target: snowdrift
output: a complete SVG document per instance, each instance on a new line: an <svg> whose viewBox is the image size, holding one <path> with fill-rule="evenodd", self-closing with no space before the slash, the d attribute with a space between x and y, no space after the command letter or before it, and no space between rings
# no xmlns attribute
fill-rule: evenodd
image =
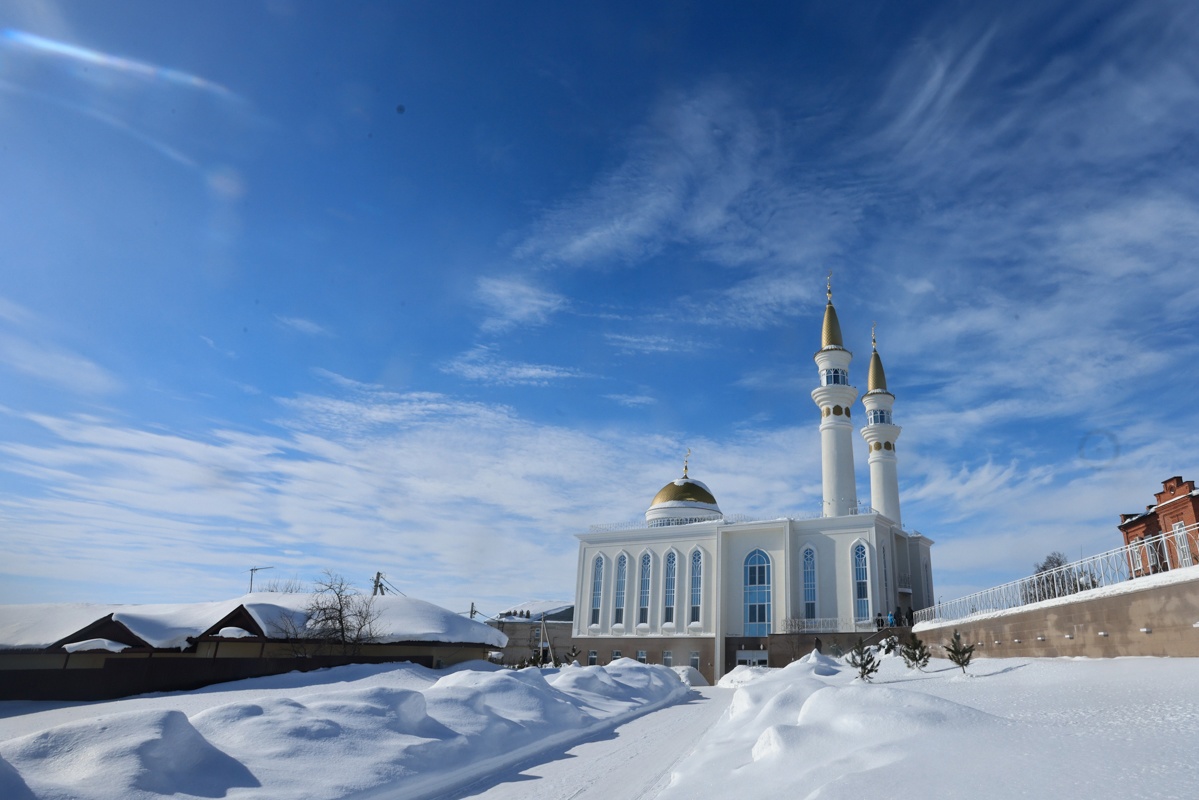
<svg viewBox="0 0 1199 800"><path fill-rule="evenodd" d="M690 691L671 669L623 659L605 667L569 667L557 671L509 670L480 662L439 673L413 664L344 667L307 675L308 686L294 675L256 679L196 693L141 698L75 707L78 718L0 742L0 795L6 798L53 797L105 800L170 796L283 798L304 797L366 797L376 793L413 798L447 791L547 748L582 738L591 732L684 698Z"/></svg>

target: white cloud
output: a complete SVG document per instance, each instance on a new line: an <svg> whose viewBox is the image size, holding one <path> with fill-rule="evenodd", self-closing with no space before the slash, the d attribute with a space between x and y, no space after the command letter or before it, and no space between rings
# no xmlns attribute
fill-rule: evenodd
<svg viewBox="0 0 1199 800"><path fill-rule="evenodd" d="M655 404L658 402L656 398L644 395L610 394L604 397L609 399L623 406L631 408L639 408Z"/></svg>
<svg viewBox="0 0 1199 800"><path fill-rule="evenodd" d="M574 369L549 365L507 361L496 357L494 348L478 345L442 367L442 371L474 381L502 385L545 385L554 381L584 377L583 373Z"/></svg>
<svg viewBox="0 0 1199 800"><path fill-rule="evenodd" d="M288 329L311 336L331 336L332 332L326 327L312 321L303 318L284 316L276 314L275 319L282 326Z"/></svg>
<svg viewBox="0 0 1199 800"><path fill-rule="evenodd" d="M35 314L0 296L0 321L8 324L8 330L0 329L0 364L20 373L73 392L92 395L113 393L122 389L122 383L108 371L85 357L46 340L48 335Z"/></svg>
<svg viewBox="0 0 1199 800"><path fill-rule="evenodd" d="M490 315L482 322L481 329L487 332L499 332L517 325L537 325L545 323L550 316L566 308L568 303L565 297L533 285L525 279L481 277L477 284L477 296L490 311Z"/></svg>

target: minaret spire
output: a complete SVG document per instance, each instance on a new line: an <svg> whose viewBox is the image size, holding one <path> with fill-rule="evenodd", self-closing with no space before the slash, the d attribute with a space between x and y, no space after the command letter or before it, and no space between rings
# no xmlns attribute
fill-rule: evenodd
<svg viewBox="0 0 1199 800"><path fill-rule="evenodd" d="M840 326L831 298L831 271L826 284L827 302L824 315L821 338L821 349L813 356L819 370L819 386L812 391L812 398L821 411L821 434L823 509L823 516L842 516L857 512L857 503L853 461L851 407L857 396L857 390L849 384L848 368L853 354L844 348Z"/></svg>
<svg viewBox="0 0 1199 800"><path fill-rule="evenodd" d="M872 326L872 354L869 368L868 391L862 398L866 411L866 424L860 432L867 444L869 455L868 459L871 481L871 506L876 511L901 526L901 522L897 475L896 441L902 428L892 423L894 396L888 391L882 362L877 350L876 332Z"/></svg>
<svg viewBox="0 0 1199 800"><path fill-rule="evenodd" d="M684 461L683 479L688 479L688 464L691 451L688 447L687 450Z"/></svg>

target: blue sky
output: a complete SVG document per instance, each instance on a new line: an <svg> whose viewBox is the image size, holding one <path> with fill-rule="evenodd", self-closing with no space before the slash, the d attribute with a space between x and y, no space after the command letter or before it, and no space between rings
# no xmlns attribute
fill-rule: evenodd
<svg viewBox="0 0 1199 800"><path fill-rule="evenodd" d="M531 598L571 597L579 533L590 524L637 518L691 449L692 474L709 484L726 514L807 515L820 509L818 415L810 397L828 271L858 387L864 388L872 321L894 394L904 523L934 539L934 581L945 599L1022 576L1053 549L1078 558L1118 546L1117 514L1142 508L1169 475L1199 476L1195 424L1199 227L1199 7L1187 2L763 4L363 3L277 3L7 3L0 10L0 506L0 601L199 601L243 592L250 566L274 566L265 576L309 578L330 567L363 584L378 569L405 592L461 611L473 601L489 613ZM856 441L860 500L869 500L865 445Z"/></svg>

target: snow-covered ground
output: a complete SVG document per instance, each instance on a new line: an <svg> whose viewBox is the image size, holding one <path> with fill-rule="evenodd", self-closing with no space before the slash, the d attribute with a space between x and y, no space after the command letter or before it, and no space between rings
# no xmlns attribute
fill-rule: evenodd
<svg viewBox="0 0 1199 800"><path fill-rule="evenodd" d="M1192 798L1199 796L1199 659L987 659L974 662L967 677L946 661L934 660L924 672L909 671L897 657L885 657L873 683L863 684L845 664L814 654L783 669L738 668L718 686L690 690L669 670L624 660L608 667L513 672L479 664L439 673L408 665L350 667L247 681L199 691L88 704L0 703L0 798L24 798L275 797L652 798L929 796L933 797Z"/></svg>

